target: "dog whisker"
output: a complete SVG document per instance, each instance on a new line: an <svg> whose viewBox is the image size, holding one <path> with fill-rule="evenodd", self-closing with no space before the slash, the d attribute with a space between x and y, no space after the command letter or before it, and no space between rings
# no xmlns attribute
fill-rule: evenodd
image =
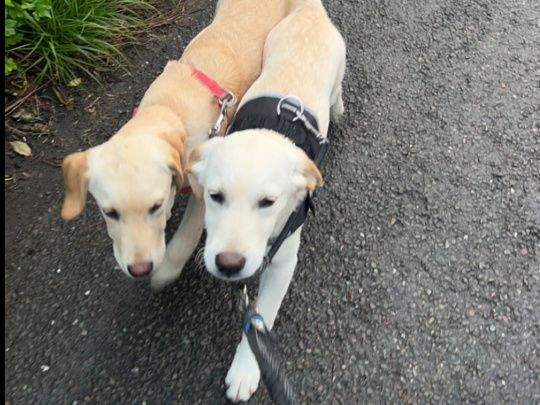
<svg viewBox="0 0 540 405"><path fill-rule="evenodd" d="M195 267L197 271L205 272L206 271L206 267L204 261L204 256L205 248L203 245L197 252L194 260L195 264Z"/></svg>

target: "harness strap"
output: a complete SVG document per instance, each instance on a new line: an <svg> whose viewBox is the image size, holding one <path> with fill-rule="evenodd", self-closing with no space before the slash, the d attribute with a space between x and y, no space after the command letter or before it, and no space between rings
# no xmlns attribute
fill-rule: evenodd
<svg viewBox="0 0 540 405"><path fill-rule="evenodd" d="M306 219L309 211L311 211L314 216L315 214L315 210L311 195L309 193L300 205L289 217L284 227L277 237L269 242L271 248L265 256L266 265L270 264L273 258L285 240L287 238L291 235L301 226L302 226Z"/></svg>

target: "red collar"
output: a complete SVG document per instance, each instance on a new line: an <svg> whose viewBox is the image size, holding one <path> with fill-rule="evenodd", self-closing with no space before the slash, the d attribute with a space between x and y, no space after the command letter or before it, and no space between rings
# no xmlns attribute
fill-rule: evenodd
<svg viewBox="0 0 540 405"><path fill-rule="evenodd" d="M218 100L220 100L229 93L229 92L224 89L214 80L210 78L200 71L195 68L190 66L193 76L198 79L201 83L211 91Z"/></svg>
<svg viewBox="0 0 540 405"><path fill-rule="evenodd" d="M227 90L223 89L216 81L210 78L200 71L195 68L190 66L193 76L199 80L204 86L208 88L221 104L223 98L230 94ZM133 117L137 112L139 108L135 108L133 112Z"/></svg>
<svg viewBox="0 0 540 405"><path fill-rule="evenodd" d="M203 73L192 67L190 67L194 78L196 78L206 87L212 92L216 99L220 108L220 113L214 125L209 129L209 139L219 135L221 126L225 118L228 121L228 108L233 106L236 104L237 100L234 94L220 87L217 82L209 78Z"/></svg>

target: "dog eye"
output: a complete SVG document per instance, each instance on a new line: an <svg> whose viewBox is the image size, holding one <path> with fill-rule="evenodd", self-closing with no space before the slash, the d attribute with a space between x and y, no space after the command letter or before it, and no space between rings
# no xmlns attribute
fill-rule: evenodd
<svg viewBox="0 0 540 405"><path fill-rule="evenodd" d="M259 208L265 208L269 207L273 205L275 201L267 198L263 198L265 199L260 200L258 204Z"/></svg>
<svg viewBox="0 0 540 405"><path fill-rule="evenodd" d="M222 204L224 201L224 197L222 193L218 192L219 193L213 193L209 194L211 199L215 202L219 204Z"/></svg>
<svg viewBox="0 0 540 405"><path fill-rule="evenodd" d="M149 212L150 214L154 214L156 212L161 208L162 204L163 203L157 203L155 204L150 208Z"/></svg>
<svg viewBox="0 0 540 405"><path fill-rule="evenodd" d="M107 210L103 210L103 213L109 218L113 220L118 220L120 216L118 212L114 209L105 209Z"/></svg>

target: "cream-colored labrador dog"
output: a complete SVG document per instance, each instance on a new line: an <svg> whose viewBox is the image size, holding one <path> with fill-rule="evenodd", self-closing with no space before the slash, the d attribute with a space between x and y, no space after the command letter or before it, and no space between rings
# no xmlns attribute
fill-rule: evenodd
<svg viewBox="0 0 540 405"><path fill-rule="evenodd" d="M346 50L343 38L329 19L320 0L304 0L291 14L276 26L269 35L265 47L262 74L245 94L232 125L233 132L222 138L214 138L194 150L190 155L186 171L196 195L204 200L207 236L204 253L204 264L212 274L224 280L235 281L247 278L262 270L256 304L268 327L272 327L279 308L288 288L296 265L300 239L301 226L286 238L269 264L267 255L293 212L306 200L307 194L322 184L321 174L314 163L300 147L296 146L288 137L299 139L308 137L297 133L282 135L282 129L291 126L290 131L311 132L311 139L321 144L325 144L330 119L336 119L343 113L342 90L341 83L344 75ZM260 377L259 367L244 334L225 380L228 387L227 396L234 401L247 401L257 388ZM274 120L280 130L270 129ZM318 126L318 131L309 129Z"/></svg>
<svg viewBox="0 0 540 405"><path fill-rule="evenodd" d="M107 142L82 152L73 153L65 158L62 166L66 193L61 215L67 221L80 214L85 206L87 191L94 197L106 221L108 232L113 241L114 254L120 267L127 275L135 277L152 274L152 288L159 289L176 279L193 252L200 238L204 215L204 205L192 196L179 227L166 250L165 243L165 226L174 202L175 192L187 184L183 177L183 162L193 148L208 139L210 129L217 121L221 111L216 88L230 92L240 99L261 72L264 43L270 30L291 11L296 0L219 0L213 22L191 41L178 61L169 62L162 73L149 87L140 103L137 114L131 119ZM234 106L227 113L234 113Z"/></svg>

